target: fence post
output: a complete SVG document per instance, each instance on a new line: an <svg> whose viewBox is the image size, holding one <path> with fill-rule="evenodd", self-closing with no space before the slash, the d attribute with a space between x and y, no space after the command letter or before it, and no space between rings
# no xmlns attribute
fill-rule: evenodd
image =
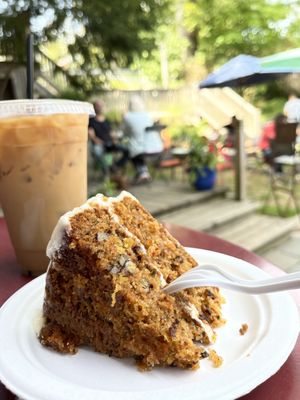
<svg viewBox="0 0 300 400"><path fill-rule="evenodd" d="M245 151L244 140L243 123L235 117L233 117L232 122L233 128L234 126L235 150L234 162L235 166L235 180L234 178L235 191L234 196L235 200L240 201L245 200L246 196L246 153Z"/></svg>

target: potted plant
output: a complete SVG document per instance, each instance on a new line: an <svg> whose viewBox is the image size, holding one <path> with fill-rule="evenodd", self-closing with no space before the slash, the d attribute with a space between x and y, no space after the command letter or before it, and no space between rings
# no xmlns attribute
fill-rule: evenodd
<svg viewBox="0 0 300 400"><path fill-rule="evenodd" d="M190 181L193 186L198 190L208 190L213 188L216 180L216 167L218 159L218 151L217 146L206 137L196 134L191 135L189 140L190 144L190 151L188 156L189 174Z"/></svg>

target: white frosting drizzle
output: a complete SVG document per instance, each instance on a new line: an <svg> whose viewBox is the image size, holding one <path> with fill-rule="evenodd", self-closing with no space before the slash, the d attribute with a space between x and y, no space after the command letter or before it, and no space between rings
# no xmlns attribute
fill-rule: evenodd
<svg viewBox="0 0 300 400"><path fill-rule="evenodd" d="M111 197L109 198L109 202L113 203L116 202L122 201L124 198L128 197L136 201L138 201L132 194L124 190L119 194L119 195L115 197Z"/></svg>
<svg viewBox="0 0 300 400"><path fill-rule="evenodd" d="M114 212L112 209L113 204L118 201L122 201L125 197L129 197L137 201L138 201L134 196L129 193L125 191L122 191L118 197L114 198L109 198L107 202L105 202L109 204L108 205L107 209L110 215L114 222L118 224L120 228L128 237L132 237L133 238L137 241L139 246L144 254L148 253L147 252L145 247L142 243L138 237L131 232L123 225L121 225L119 218ZM164 287L167 283L163 276L163 275L159 269L155 266L152 267L158 272L160 279L161 287Z"/></svg>
<svg viewBox="0 0 300 400"><path fill-rule="evenodd" d="M85 204L70 211L63 215L59 220L52 234L46 250L47 258L53 258L60 248L63 243L64 234L69 234L71 229L70 219L74 216L88 209L105 207L113 221L117 224L127 237L132 237L137 241L143 253L147 253L145 247L139 239L131 232L127 228L121 224L119 218L116 214L113 209L115 203L123 201L127 197L132 199L138 201L132 194L126 191L122 191L117 197L106 197L102 194L99 194L87 200ZM158 267L153 266L160 276L160 283L163 288L167 283Z"/></svg>
<svg viewBox="0 0 300 400"><path fill-rule="evenodd" d="M121 225L119 218L114 212L112 206L114 201L110 202L109 203L107 210L108 212L114 222L119 225L119 229L123 231L123 233L129 237L131 237L135 239L138 243L143 253L146 254L146 250L145 247L139 239L123 225Z"/></svg>
<svg viewBox="0 0 300 400"><path fill-rule="evenodd" d="M86 203L81 206L73 209L73 210L68 212L62 216L60 218L52 233L50 240L47 246L46 253L47 257L51 259L60 248L63 242L63 238L65 233L69 234L71 229L70 218L77 214L85 211L86 210L92 208Z"/></svg>
<svg viewBox="0 0 300 400"><path fill-rule="evenodd" d="M208 340L210 344L214 343L215 339L215 335L212 329L208 323L206 322L205 322L198 317L199 315L199 313L194 305L190 303L188 303L185 307L186 311L188 312L190 316L203 330L206 335Z"/></svg>
<svg viewBox="0 0 300 400"><path fill-rule="evenodd" d="M79 207L77 207L61 216L57 224L54 229L49 242L47 246L46 253L48 258L53 258L56 252L58 251L62 244L65 233L68 235L71 229L70 220L75 215L85 211L85 210L90 209L94 206L99 207L99 205L103 206L108 207L110 203L117 201L122 201L126 197L130 197L135 199L133 195L123 190L116 198L107 198L107 201L102 194L98 194L92 198L88 199L86 203Z"/></svg>
<svg viewBox="0 0 300 400"><path fill-rule="evenodd" d="M63 215L59 220L53 232L50 240L47 247L46 254L50 259L54 257L56 252L58 251L62 244L65 233L68 235L71 229L70 220L73 216L79 213L83 212L88 209L104 207L106 208L110 216L115 223L119 225L119 229L123 231L126 236L134 238L138 243L138 244L141 249L142 253L146 254L147 252L145 247L136 235L131 232L124 226L120 222L119 218L116 214L113 209L115 203L120 202L124 200L124 198L128 197L136 201L138 201L132 194L126 191L122 191L118 196L114 197L106 197L101 194L97 194L97 195L87 200L85 204L72 210ZM159 273L161 286L165 286L166 282L161 272L158 268L154 266L154 269Z"/></svg>

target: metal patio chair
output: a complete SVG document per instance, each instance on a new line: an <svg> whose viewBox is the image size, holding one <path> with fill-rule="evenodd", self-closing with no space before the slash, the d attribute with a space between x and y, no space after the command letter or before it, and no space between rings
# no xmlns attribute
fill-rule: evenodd
<svg viewBox="0 0 300 400"><path fill-rule="evenodd" d="M296 193L297 174L300 164L300 156L296 152L297 129L298 123L283 123L276 123L276 134L275 138L271 143L271 147L272 155L270 161L270 188L263 207L265 207L273 197L279 216L286 216L286 213L292 203L294 204L297 214L299 214L300 209ZM287 196L284 206L280 201L280 193L285 193Z"/></svg>

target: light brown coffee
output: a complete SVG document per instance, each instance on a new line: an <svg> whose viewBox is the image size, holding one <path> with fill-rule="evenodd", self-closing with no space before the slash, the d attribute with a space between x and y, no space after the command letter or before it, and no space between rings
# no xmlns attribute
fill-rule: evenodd
<svg viewBox="0 0 300 400"><path fill-rule="evenodd" d="M53 229L59 217L67 211L85 202L87 195L87 137L88 115L82 114L55 114L49 115L24 116L0 119L0 198L12 242L16 252L17 259L22 268L22 272L36 276L46 271L48 262L45 251Z"/></svg>

